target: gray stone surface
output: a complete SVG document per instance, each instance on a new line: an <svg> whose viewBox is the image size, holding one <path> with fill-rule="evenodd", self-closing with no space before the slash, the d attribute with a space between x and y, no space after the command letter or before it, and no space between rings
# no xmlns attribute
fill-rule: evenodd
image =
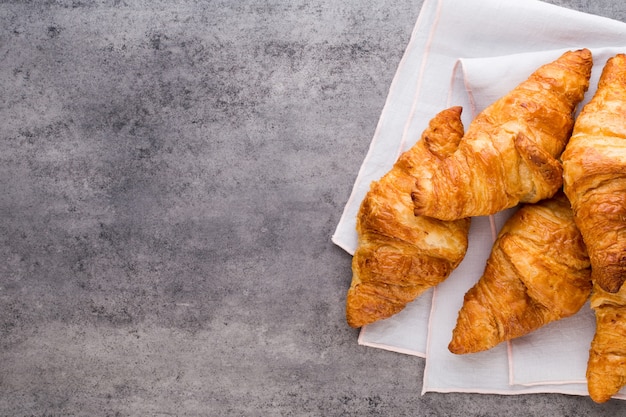
<svg viewBox="0 0 626 417"><path fill-rule="evenodd" d="M599 407L584 397L557 395L500 396L464 394L420 394L424 360L356 345L357 332L344 323L344 295L350 280L350 256L329 242L372 136L392 78L418 14L422 1L192 1L73 0L7 1L0 3L0 357L0 416L340 416L614 416L626 410L626 403L613 401ZM626 21L626 6L622 1L552 0L553 3Z"/></svg>

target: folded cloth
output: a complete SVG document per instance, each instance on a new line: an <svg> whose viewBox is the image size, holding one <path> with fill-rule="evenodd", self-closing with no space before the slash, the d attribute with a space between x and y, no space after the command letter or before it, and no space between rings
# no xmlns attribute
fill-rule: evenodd
<svg viewBox="0 0 626 417"><path fill-rule="evenodd" d="M336 244L352 254L356 247L355 217L371 181L387 173L400 154L414 144L434 114L451 105L464 106L463 120L467 126L475 114L523 80L537 67L556 58L565 50L587 47L594 53L594 72L587 98L591 97L601 68L609 54L626 51L626 24L532 0L521 2L502 2L498 0L425 0L407 48L396 73L371 144L332 240ZM557 338L552 345L533 336L476 355L454 356L446 350L464 292L480 277L497 231L509 215L509 211L488 218L475 218L470 233L470 246L465 259L446 281L423 295L395 317L363 327L359 339L360 344L426 357L423 391L500 393L553 392L586 395L584 376L588 346L581 338L589 338L589 317L563 321L562 326L576 322L571 338L579 343L565 358ZM570 365L563 361L580 355L584 346L583 364L578 370L568 369L568 374L559 372ZM548 352L557 354L545 357Z"/></svg>
<svg viewBox="0 0 626 417"><path fill-rule="evenodd" d="M510 394L548 392L587 395L585 374L590 343L594 333L595 323L593 312L587 304L576 315L550 324L526 336L501 345L486 352L461 356L451 354L447 348L465 292L472 286L481 275L493 241L488 238L490 227L493 237L515 209L511 209L495 215L490 223L484 218L478 218L473 221L468 252L462 264L448 279L434 290L427 343L426 362L423 391L449 392L453 391ZM453 99L460 100L466 95L470 111L474 115L522 81L536 68L557 58L565 50L556 50L487 58L460 59L455 67L450 95ZM602 69L607 59L626 50L626 45L622 47L591 48L595 63L590 82L590 89L579 109L593 96ZM626 400L626 389L614 397Z"/></svg>

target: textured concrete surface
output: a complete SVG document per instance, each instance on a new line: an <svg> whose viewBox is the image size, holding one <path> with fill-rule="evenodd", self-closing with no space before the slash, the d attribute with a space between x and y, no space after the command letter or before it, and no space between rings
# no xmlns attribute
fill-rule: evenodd
<svg viewBox="0 0 626 417"><path fill-rule="evenodd" d="M374 131L390 83L420 9L421 1L169 1L73 0L7 1L0 3L0 348L0 416L342 416L614 416L626 410L624 401L597 406L587 398L558 395L497 396L462 394L420 394L424 360L356 345L357 332L344 323L344 295L350 280L350 256L329 242ZM553 3L626 21L626 5L619 1L558 0Z"/></svg>

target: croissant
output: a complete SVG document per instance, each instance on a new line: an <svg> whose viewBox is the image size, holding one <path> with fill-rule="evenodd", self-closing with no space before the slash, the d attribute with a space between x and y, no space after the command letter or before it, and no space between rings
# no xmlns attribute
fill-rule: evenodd
<svg viewBox="0 0 626 417"><path fill-rule="evenodd" d="M617 293L610 293L603 290L594 282L593 292L591 296L591 308L595 311L596 321L596 331L591 345L587 367L587 374L588 390L591 398L598 403L606 402L626 384L626 286L622 287Z"/></svg>
<svg viewBox="0 0 626 417"><path fill-rule="evenodd" d="M470 219L464 219L448 222L422 216L414 216L410 192L415 181L414 174L430 169L435 161L446 156L454 150L463 134L463 126L460 119L461 107L452 107L437 114L423 133L420 141L400 156L390 171L378 181L373 182L360 207L357 217L358 246L354 254L352 264L353 275L346 301L346 315L348 324L352 327L359 327L394 315L425 291L447 278L463 259L467 250Z"/></svg>
<svg viewBox="0 0 626 417"><path fill-rule="evenodd" d="M481 278L465 295L448 348L454 354L464 354L487 350L502 342L527 334L548 323L574 314L584 305L591 292L590 264L581 235L574 223L573 216L569 202L563 193L559 192L553 198L534 204L523 205L505 224L499 233Z"/></svg>
<svg viewBox="0 0 626 417"><path fill-rule="evenodd" d="M592 54L587 48L565 53L555 61L540 67L525 81L481 112L469 126L455 153L440 162L437 169L417 178L412 195L415 215L424 215L446 220L492 214L520 203L533 203L554 195L562 187L562 167L557 159L563 150L572 130L574 122L573 113L588 88L592 64Z"/></svg>
<svg viewBox="0 0 626 417"><path fill-rule="evenodd" d="M589 103L584 107L576 121L571 138L562 156L564 172L564 190L572 204L575 221L582 234L590 256L592 267L592 280L604 290L610 292L617 292L626 279L626 55L620 54L608 60L601 75L596 93Z"/></svg>

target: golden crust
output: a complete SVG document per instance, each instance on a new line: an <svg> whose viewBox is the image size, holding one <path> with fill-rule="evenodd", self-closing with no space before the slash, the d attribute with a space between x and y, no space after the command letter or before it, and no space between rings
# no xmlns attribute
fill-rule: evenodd
<svg viewBox="0 0 626 417"><path fill-rule="evenodd" d="M622 287L617 293L608 293L602 289L595 283L591 299L591 306L595 313L596 319L596 331L590 347L589 358L587 366L587 377L589 394L594 401L599 403L606 402L626 384L626 286Z"/></svg>
<svg viewBox="0 0 626 417"><path fill-rule="evenodd" d="M588 88L592 64L591 51L584 49L565 53L558 59L537 69L530 77L506 95L483 110L470 125L457 150L438 164L436 172L418 177L412 195L416 215L432 216L444 220L452 220L466 217L492 214L522 202L533 203L552 196L559 190L562 184L561 168L557 159L563 150L574 125L573 112Z"/></svg>
<svg viewBox="0 0 626 417"><path fill-rule="evenodd" d="M583 109L576 121L572 136L562 156L564 171L564 190L572 204L576 223L581 231L591 258L593 281L606 291L617 292L626 279L626 55L620 54L608 60L603 70L596 93L592 99Z"/></svg>
<svg viewBox="0 0 626 417"><path fill-rule="evenodd" d="M548 323L574 314L580 309L588 298L591 290L590 265L581 236L574 223L569 202L561 192L553 198L536 204L525 205L510 218L501 230L493 247L483 275L479 281L466 293L448 349L454 354L463 354L487 350L504 341L525 335Z"/></svg>
<svg viewBox="0 0 626 417"><path fill-rule="evenodd" d="M463 127L460 119L461 107L453 107L439 113L431 122L419 142L401 156L390 171L378 181L374 182L362 203L357 218L358 245L352 261L353 275L346 302L346 315L348 324L353 327L359 327L396 314L423 292L443 281L462 260L466 251L470 220L465 218L451 223L421 216L414 216L410 193L415 180L414 174L431 169L433 163L455 149L463 133Z"/></svg>

